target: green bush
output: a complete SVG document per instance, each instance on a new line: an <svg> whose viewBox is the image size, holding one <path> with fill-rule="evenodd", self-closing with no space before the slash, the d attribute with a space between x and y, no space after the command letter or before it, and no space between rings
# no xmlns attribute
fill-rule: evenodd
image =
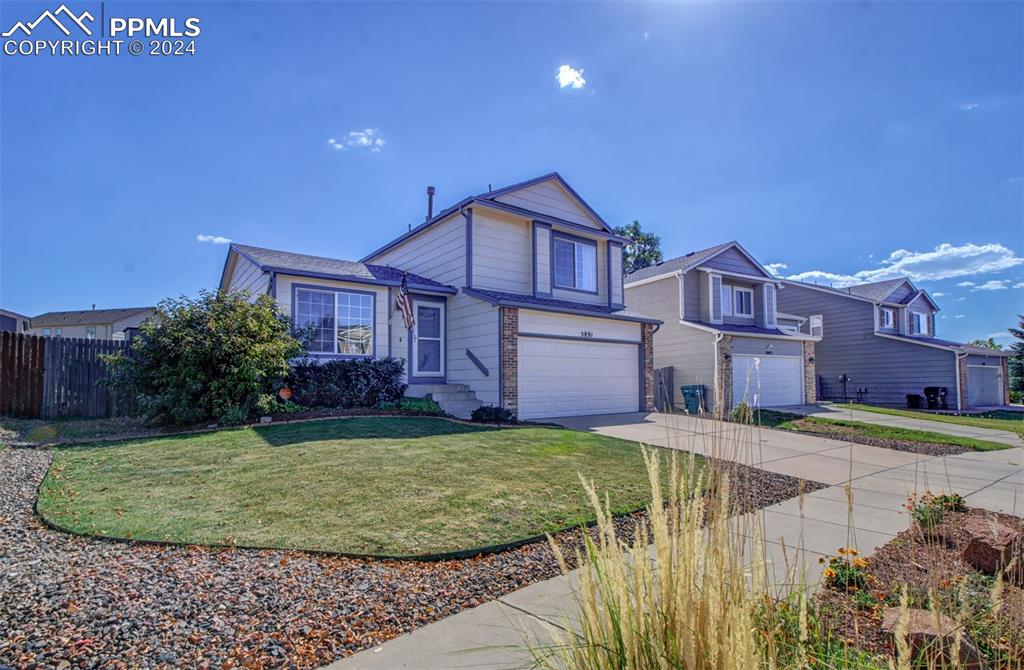
<svg viewBox="0 0 1024 670"><path fill-rule="evenodd" d="M383 403L397 401L402 398L407 386L402 380L405 365L402 360L390 357L382 359L345 359L320 362L313 360L305 360L293 366L289 379L295 403L307 407L338 408L376 407Z"/></svg>
<svg viewBox="0 0 1024 670"><path fill-rule="evenodd" d="M417 415L436 416L444 415L444 412L438 404L429 396L422 398L416 398L404 397L395 401L382 402L379 406L380 410L399 411Z"/></svg>
<svg viewBox="0 0 1024 670"><path fill-rule="evenodd" d="M511 411L502 407L490 405L484 405L474 410L471 415L471 420L475 422L500 424L503 423L515 423L515 418Z"/></svg>
<svg viewBox="0 0 1024 670"><path fill-rule="evenodd" d="M290 321L281 314L271 296L262 295L252 302L246 293L225 294L203 291L198 298L167 299L158 305L156 315L143 325L129 355L114 355L106 358L111 371L109 384L117 394L136 400L142 414L152 421L167 424L194 424L213 420L228 423L242 423L278 389L289 370L289 360L303 354L301 343L291 335Z"/></svg>

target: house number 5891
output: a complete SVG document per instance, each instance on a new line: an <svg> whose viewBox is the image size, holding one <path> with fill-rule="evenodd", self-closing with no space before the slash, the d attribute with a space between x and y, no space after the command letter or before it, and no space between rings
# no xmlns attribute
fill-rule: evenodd
<svg viewBox="0 0 1024 670"><path fill-rule="evenodd" d="M580 336L583 338L593 338L593 335L594 336L592 331L580 331Z"/></svg>

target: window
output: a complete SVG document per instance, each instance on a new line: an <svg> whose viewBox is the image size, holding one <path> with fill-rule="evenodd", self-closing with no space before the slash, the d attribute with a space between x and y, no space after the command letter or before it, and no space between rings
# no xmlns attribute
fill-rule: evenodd
<svg viewBox="0 0 1024 670"><path fill-rule="evenodd" d="M750 289L736 287L734 290L734 303L733 308L735 316L749 317L753 317L753 291Z"/></svg>
<svg viewBox="0 0 1024 670"><path fill-rule="evenodd" d="M87 327L85 330L85 335L86 339L96 339L96 327Z"/></svg>
<svg viewBox="0 0 1024 670"><path fill-rule="evenodd" d="M880 317L880 327L888 329L893 329L895 326L895 313L893 309L889 308L881 308Z"/></svg>
<svg viewBox="0 0 1024 670"><path fill-rule="evenodd" d="M596 243L555 236L554 241L554 283L556 287L592 292L597 292L597 247Z"/></svg>
<svg viewBox="0 0 1024 670"><path fill-rule="evenodd" d="M309 352L316 354L366 356L373 355L373 312L374 296L369 294L296 288L295 293L295 325L309 334Z"/></svg>
<svg viewBox="0 0 1024 670"><path fill-rule="evenodd" d="M731 316L733 313L732 287L723 284L721 288L721 312L723 316Z"/></svg>
<svg viewBox="0 0 1024 670"><path fill-rule="evenodd" d="M917 334L928 334L928 320L925 314L917 312L911 313L912 333Z"/></svg>

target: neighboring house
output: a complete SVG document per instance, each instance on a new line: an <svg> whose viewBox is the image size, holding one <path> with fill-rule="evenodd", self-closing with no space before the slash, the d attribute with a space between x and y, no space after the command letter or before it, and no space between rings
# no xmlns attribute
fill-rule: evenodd
<svg viewBox="0 0 1024 670"><path fill-rule="evenodd" d="M822 328L821 316L801 316L776 311L778 280L735 241L681 256L631 273L625 280L626 302L635 310L657 317L665 322L655 335L655 368L672 367L675 386L697 384L705 386L707 410L726 412L742 403L763 407L794 405L816 402L815 371L815 343L820 340Z"/></svg>
<svg viewBox="0 0 1024 670"><path fill-rule="evenodd" d="M155 314L155 307L139 307L135 308L93 309L88 310L48 312L30 319L28 332L35 335L74 338L97 339L123 339L139 328L144 321Z"/></svg>
<svg viewBox="0 0 1024 670"><path fill-rule="evenodd" d="M0 309L0 332L8 332L19 333L24 332L28 329L29 317L9 310Z"/></svg>
<svg viewBox="0 0 1024 670"><path fill-rule="evenodd" d="M269 292L298 326L313 329L312 355L323 359L392 356L405 359L410 396L430 394L448 411L464 417L481 403L503 406L522 419L649 410L653 407L652 333L660 321L625 311L622 278L622 249L628 240L617 235L558 174L554 173L508 187L466 198L415 227L357 262L310 256L231 244L220 285L221 291ZM407 279L416 324L408 330L395 306L403 276Z"/></svg>
<svg viewBox="0 0 1024 670"><path fill-rule="evenodd" d="M909 279L899 278L838 289L783 280L778 300L779 308L788 312L822 314L829 328L818 346L816 358L822 400L858 399L871 404L899 407L907 406L907 394L923 395L925 387L946 387L948 406L959 409L1006 404L1008 400L1007 353L937 338L936 317L939 307L926 291L918 289Z"/></svg>

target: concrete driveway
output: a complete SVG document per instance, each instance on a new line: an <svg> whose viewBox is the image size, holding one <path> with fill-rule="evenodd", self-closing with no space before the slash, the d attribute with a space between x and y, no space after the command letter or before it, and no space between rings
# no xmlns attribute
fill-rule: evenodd
<svg viewBox="0 0 1024 670"><path fill-rule="evenodd" d="M568 428L601 434L655 446L671 448L742 463L765 470L835 485L860 477L920 462L923 457L917 454L784 431L767 429L694 417L689 415L650 413L625 414L561 418L554 421Z"/></svg>
<svg viewBox="0 0 1024 670"><path fill-rule="evenodd" d="M1012 432L924 419L906 417L856 409L846 409L842 405L822 404L775 408L780 411L820 418L846 420L939 433L947 435L987 440L1017 447L1024 445L1020 435Z"/></svg>

